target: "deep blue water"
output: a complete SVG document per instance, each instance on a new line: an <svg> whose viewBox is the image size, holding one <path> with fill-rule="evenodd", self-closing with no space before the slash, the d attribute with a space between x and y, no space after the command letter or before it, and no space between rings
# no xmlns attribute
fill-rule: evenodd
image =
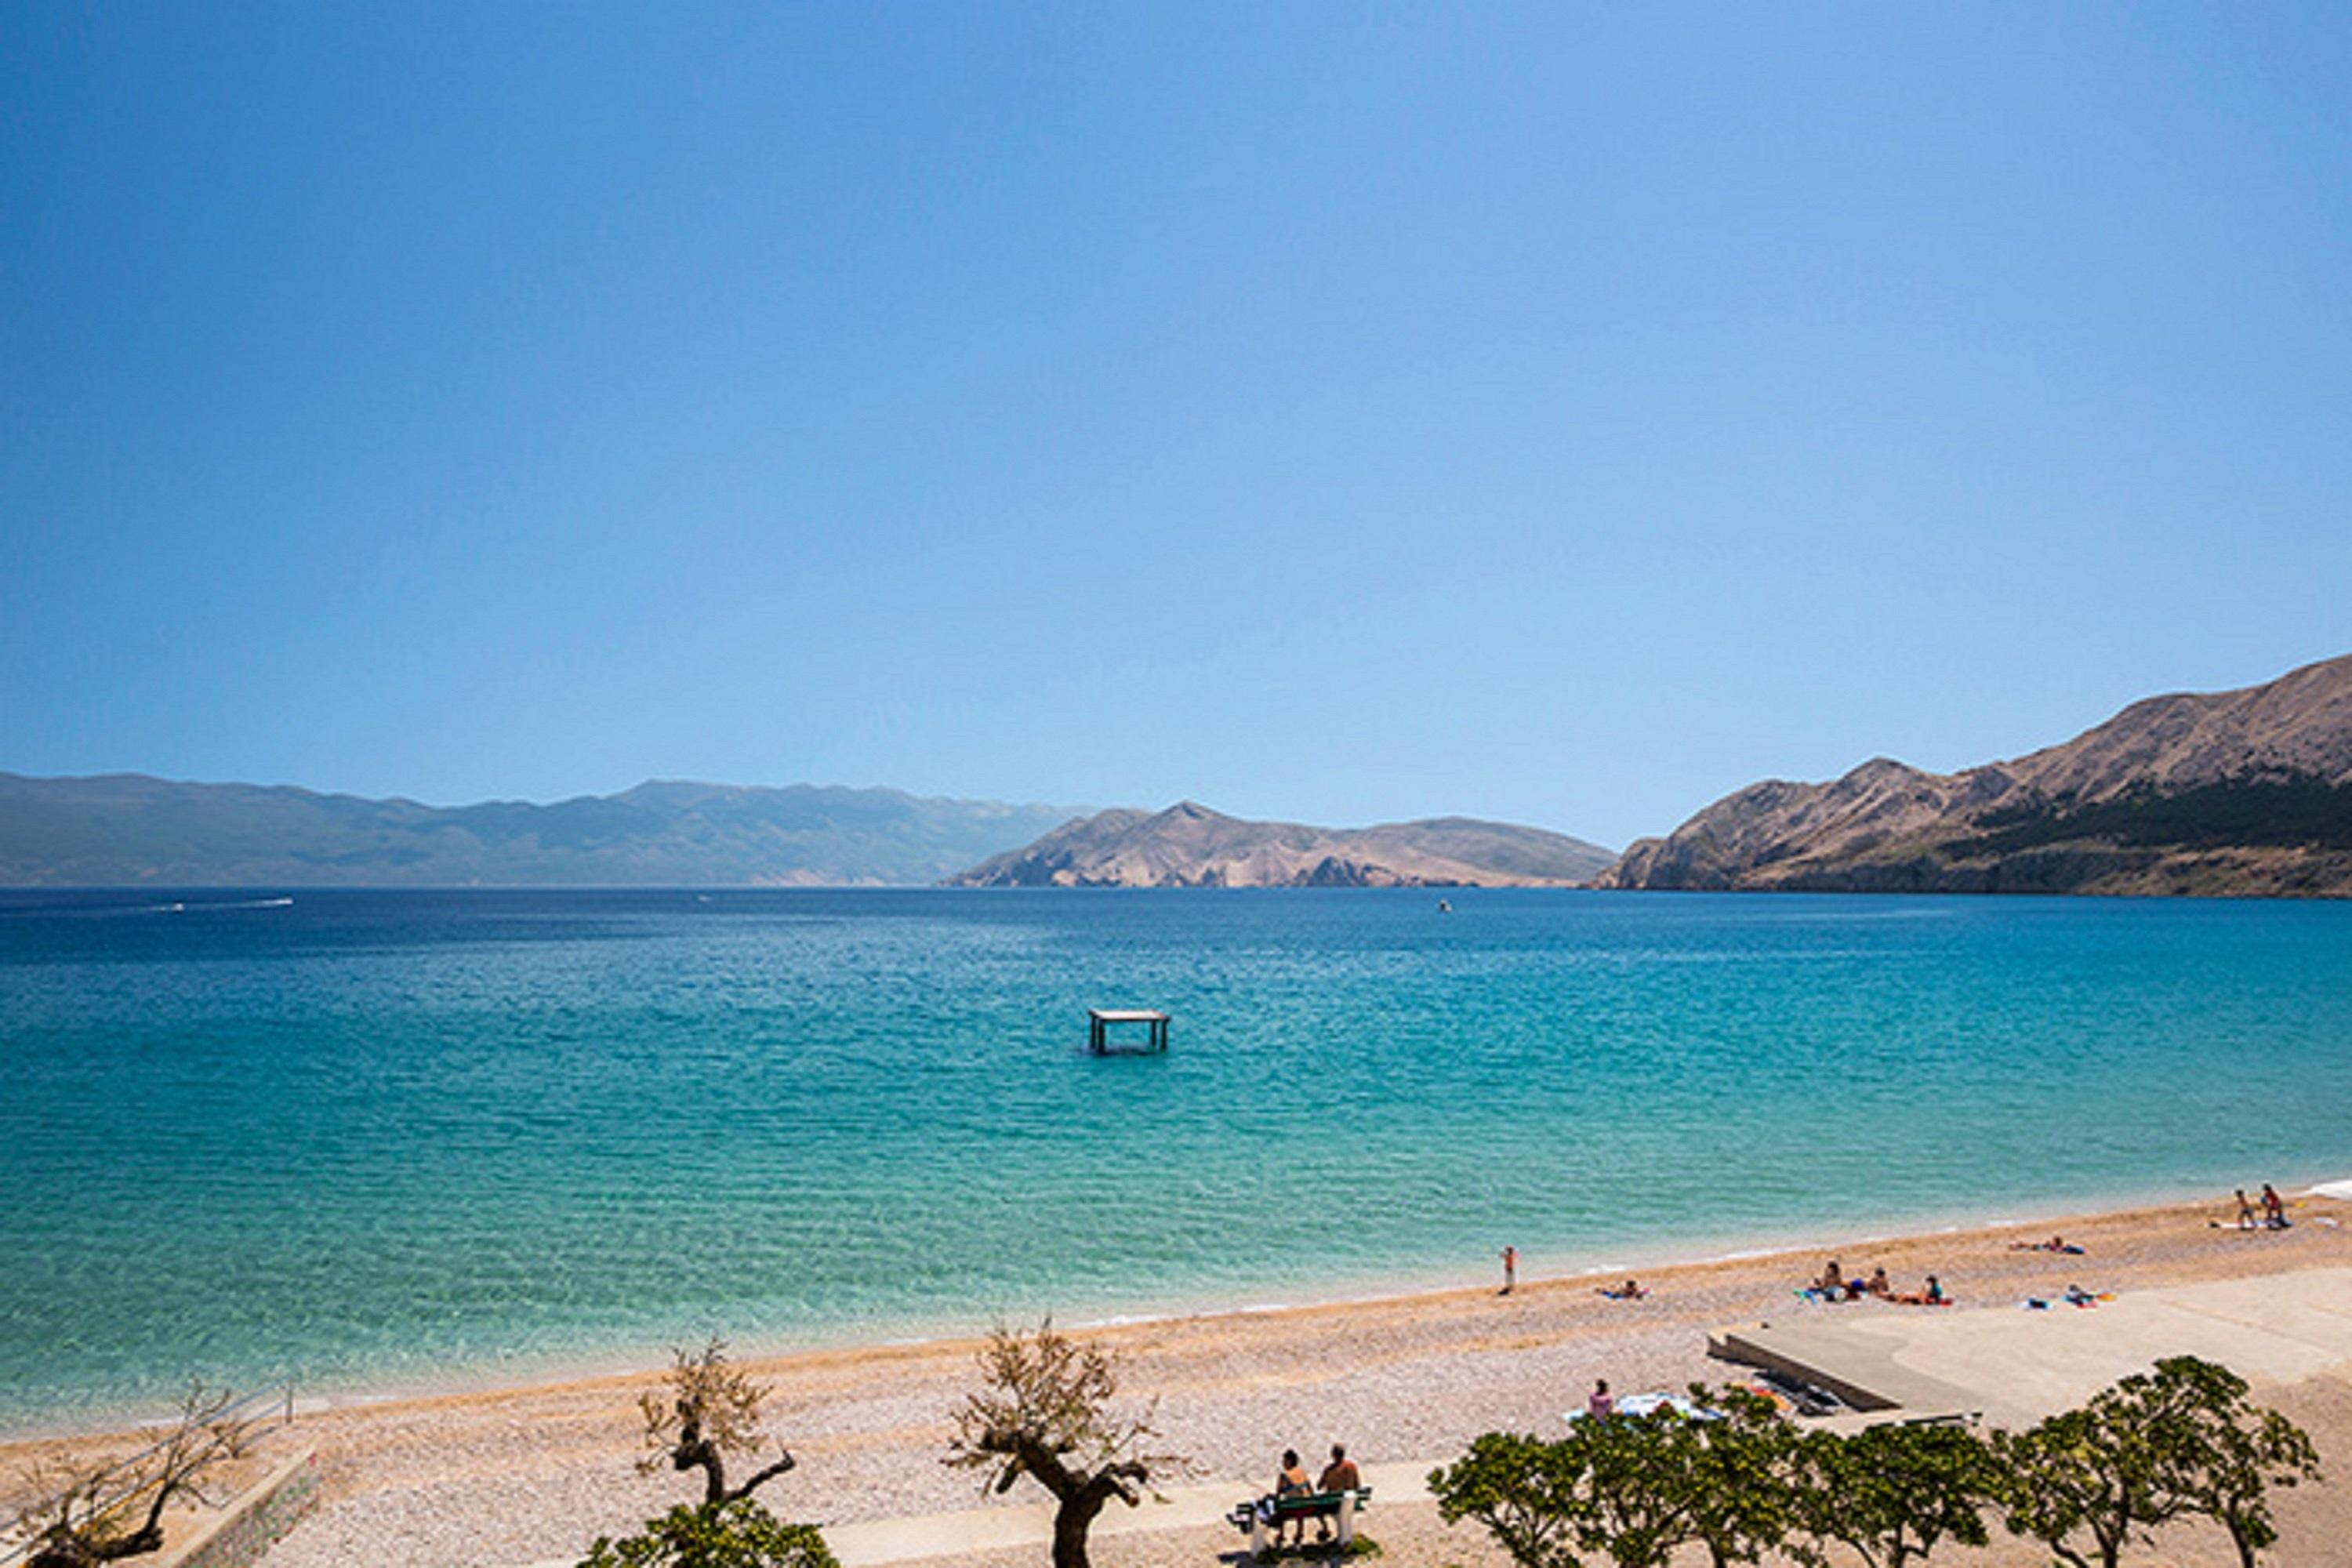
<svg viewBox="0 0 2352 1568"><path fill-rule="evenodd" d="M2352 904L1481 892L294 892L290 905L221 892L0 895L0 1429L99 1418L148 1403L190 1376L352 1391L635 1361L714 1331L759 1347L979 1329L997 1311L1082 1317L1171 1305L1251 1302L1486 1273L1507 1240L1539 1272L1854 1226L2023 1213L2129 1196L2352 1173ZM1096 1059L1082 1052L1087 1005L1160 1005L1177 1015L1168 1057Z"/></svg>

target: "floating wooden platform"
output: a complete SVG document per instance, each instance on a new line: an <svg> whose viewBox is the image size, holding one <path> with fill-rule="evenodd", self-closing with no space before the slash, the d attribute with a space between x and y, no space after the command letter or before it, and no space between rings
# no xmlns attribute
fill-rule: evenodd
<svg viewBox="0 0 2352 1568"><path fill-rule="evenodd" d="M1096 1055L1110 1054L1116 1047L1111 1038L1111 1031L1115 1026L1141 1025L1146 1028L1146 1041L1143 1045L1122 1047L1150 1053L1164 1053L1168 1047L1170 1015L1160 1011L1138 1009L1089 1009L1089 1050Z"/></svg>

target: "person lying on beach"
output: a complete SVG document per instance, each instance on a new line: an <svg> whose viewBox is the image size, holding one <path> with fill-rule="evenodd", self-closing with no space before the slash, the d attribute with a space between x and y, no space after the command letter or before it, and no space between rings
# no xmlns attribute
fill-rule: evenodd
<svg viewBox="0 0 2352 1568"><path fill-rule="evenodd" d="M1597 1292L1605 1298L1615 1300L1636 1300L1644 1299L1649 1292L1639 1285L1635 1279L1628 1279L1620 1289L1601 1288Z"/></svg>
<svg viewBox="0 0 2352 1568"><path fill-rule="evenodd" d="M2084 1255L2086 1249L2079 1245L2067 1243L2062 1236L2053 1236L2046 1241L2013 1242L2010 1244L2010 1250L2026 1250L2071 1255Z"/></svg>
<svg viewBox="0 0 2352 1568"><path fill-rule="evenodd" d="M1890 1279L1885 1268L1880 1267L1874 1269L1864 1285L1864 1291L1871 1297L1882 1300L1891 1299L1894 1293Z"/></svg>
<svg viewBox="0 0 2352 1568"><path fill-rule="evenodd" d="M1831 1259L1826 1263L1821 1275L1809 1288L1824 1300L1834 1301L1845 1299L1847 1289L1838 1259Z"/></svg>

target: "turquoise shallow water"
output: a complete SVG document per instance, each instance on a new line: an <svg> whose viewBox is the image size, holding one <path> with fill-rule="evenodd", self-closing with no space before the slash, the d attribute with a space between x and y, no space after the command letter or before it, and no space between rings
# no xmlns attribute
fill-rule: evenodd
<svg viewBox="0 0 2352 1568"><path fill-rule="evenodd" d="M1486 1277L1505 1240L1538 1272L1843 1226L2025 1212L2136 1195L2352 1173L2352 904L1454 892L1451 916L1423 892L298 892L281 904L226 893L0 895L0 1429L76 1423L135 1411L194 1373L245 1384L292 1376L316 1391L414 1386L635 1361L713 1331L760 1346L975 1330L997 1311L1091 1315L1354 1291L1382 1282ZM1094 1059L1081 1050L1088 1005L1161 1005L1178 1016L1167 1058Z"/></svg>

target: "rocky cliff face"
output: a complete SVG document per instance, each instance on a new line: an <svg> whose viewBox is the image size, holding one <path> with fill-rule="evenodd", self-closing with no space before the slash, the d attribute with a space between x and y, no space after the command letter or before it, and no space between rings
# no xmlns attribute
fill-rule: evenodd
<svg viewBox="0 0 2352 1568"><path fill-rule="evenodd" d="M1235 819L1186 801L1155 815L1134 810L1109 810L1058 828L1024 848L995 857L949 880L950 885L997 887L1570 886L1581 883L1612 863L1609 851L1565 836L1509 825L1451 817L1349 830Z"/></svg>
<svg viewBox="0 0 2352 1568"><path fill-rule="evenodd" d="M1878 758L1826 784L1767 781L1707 806L1664 839L1638 840L1595 885L1635 889L2078 892L2352 896L2352 655L2304 668L2263 686L2222 693L2167 695L2137 702L2075 740L2016 759L1944 776Z"/></svg>

